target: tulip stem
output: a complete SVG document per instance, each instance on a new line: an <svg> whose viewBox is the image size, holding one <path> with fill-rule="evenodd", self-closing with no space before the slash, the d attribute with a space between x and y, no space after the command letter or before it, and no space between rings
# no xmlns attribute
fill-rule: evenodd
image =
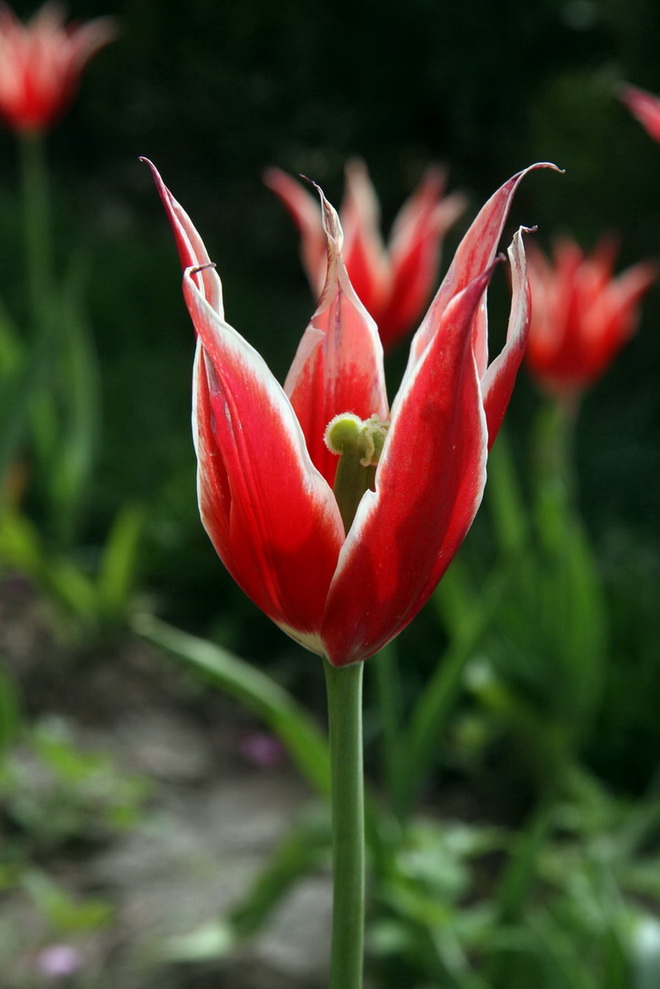
<svg viewBox="0 0 660 989"><path fill-rule="evenodd" d="M32 318L36 328L43 332L43 325L48 322L50 314L52 285L51 284L52 272L50 216L48 173L44 157L44 145L40 134L29 133L20 135L20 142L26 260Z"/></svg>
<svg viewBox="0 0 660 989"><path fill-rule="evenodd" d="M324 660L328 704L331 774L333 852L333 899L332 938L329 989L361 989L363 976L365 897L364 884L364 797L362 731L362 691L363 663L358 663L337 669Z"/></svg>

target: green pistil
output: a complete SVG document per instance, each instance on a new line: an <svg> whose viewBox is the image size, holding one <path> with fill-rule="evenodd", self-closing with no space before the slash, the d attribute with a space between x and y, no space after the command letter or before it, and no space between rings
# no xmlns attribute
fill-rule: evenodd
<svg viewBox="0 0 660 989"><path fill-rule="evenodd" d="M389 424L373 416L364 421L352 413L345 413L334 418L326 428L325 441L329 449L340 456L335 479L334 490L346 533L348 533L363 495L369 489L373 489L376 468L383 448Z"/></svg>

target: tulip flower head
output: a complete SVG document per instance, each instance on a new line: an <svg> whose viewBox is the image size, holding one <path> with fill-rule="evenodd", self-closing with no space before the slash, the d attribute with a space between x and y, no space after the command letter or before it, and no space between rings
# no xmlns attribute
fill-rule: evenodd
<svg viewBox="0 0 660 989"><path fill-rule="evenodd" d="M26 24L21 23L7 5L0 5L0 112L11 128L19 132L38 133L49 129L69 105L74 95L81 72L94 54L114 37L115 32L111 18L100 18L78 26L65 26L62 10L55 4L48 3Z"/></svg>
<svg viewBox="0 0 660 989"><path fill-rule="evenodd" d="M459 194L444 196L445 173L437 167L428 168L417 189L404 205L395 220L387 248L380 233L378 201L365 164L359 160L351 160L346 167L345 198L339 213L344 236L343 256L353 288L376 323L385 349L390 349L402 340L419 320L435 286L439 268L442 240L446 232L465 208L465 198ZM318 299L325 283L327 268L326 236L318 199L298 182L279 169L270 168L263 179L287 207L300 231L302 260L312 289Z"/></svg>
<svg viewBox="0 0 660 989"><path fill-rule="evenodd" d="M435 588L472 523L484 490L487 452L500 426L523 354L528 325L528 291L521 229L509 249L512 275L512 303L505 348L488 364L485 293L494 268L495 252L515 189L526 172L514 176L489 199L460 245L453 263L412 342L409 362L398 393L390 409L385 388L382 345L375 325L353 288L342 256L342 234L337 214L322 197L328 257L326 282L315 313L303 337L283 388L260 356L225 320L220 281L197 230L151 166L175 236L184 271L183 292L198 337L194 373L193 427L198 464L198 494L203 524L228 571L255 603L289 635L339 668L370 657L410 623Z"/></svg>
<svg viewBox="0 0 660 989"><path fill-rule="evenodd" d="M569 400L579 395L602 375L625 342L632 336L638 323L639 303L658 276L658 266L650 262L641 262L614 277L617 246L612 238L604 238L589 256L576 243L568 239L559 240L555 245L552 264L534 244L529 247L529 273L532 296L532 314L526 358L529 369L544 390Z"/></svg>
<svg viewBox="0 0 660 989"><path fill-rule="evenodd" d="M627 84L622 87L619 95L622 102L626 105L633 115L642 125L650 137L656 142L660 142L660 97L634 86Z"/></svg>

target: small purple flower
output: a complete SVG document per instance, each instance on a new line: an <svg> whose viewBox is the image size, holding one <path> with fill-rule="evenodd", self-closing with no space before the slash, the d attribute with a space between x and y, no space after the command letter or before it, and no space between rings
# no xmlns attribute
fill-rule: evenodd
<svg viewBox="0 0 660 989"><path fill-rule="evenodd" d="M273 735L266 732L252 732L242 738L239 744L239 751L246 760L256 767L264 769L272 769L282 764L284 757L284 748L278 739Z"/></svg>
<svg viewBox="0 0 660 989"><path fill-rule="evenodd" d="M81 951L72 945L62 943L50 945L42 949L36 957L36 967L42 974L54 978L63 978L76 974L83 966L83 959Z"/></svg>

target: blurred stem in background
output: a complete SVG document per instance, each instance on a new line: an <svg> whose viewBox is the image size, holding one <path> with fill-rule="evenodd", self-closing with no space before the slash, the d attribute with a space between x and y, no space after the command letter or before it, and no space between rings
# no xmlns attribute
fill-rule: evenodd
<svg viewBox="0 0 660 989"><path fill-rule="evenodd" d="M22 130L17 133L20 161L29 331L21 331L4 311L0 313L0 512L0 563L27 576L41 588L78 635L117 628L125 619L134 592L139 544L145 513L134 503L119 508L105 544L97 553L96 566L83 567L75 560L83 539L82 526L100 442L101 385L95 342L82 305L89 267L74 256L64 277L57 278L48 169L44 132Z"/></svg>
<svg viewBox="0 0 660 989"><path fill-rule="evenodd" d="M46 512L48 534L60 548L71 547L77 537L81 511L84 506L98 445L100 384L95 346L83 312L82 301L86 271L75 258L60 285L55 280L54 247L49 181L44 139L41 133L28 132L19 134L26 257L26 275L35 361L41 363L34 374L38 384L32 396L30 411L35 458L35 483Z"/></svg>
<svg viewBox="0 0 660 989"><path fill-rule="evenodd" d="M53 268L51 214L48 170L45 158L45 144L42 134L37 132L21 132L18 137L20 155L27 283L33 328L42 327L53 320Z"/></svg>

